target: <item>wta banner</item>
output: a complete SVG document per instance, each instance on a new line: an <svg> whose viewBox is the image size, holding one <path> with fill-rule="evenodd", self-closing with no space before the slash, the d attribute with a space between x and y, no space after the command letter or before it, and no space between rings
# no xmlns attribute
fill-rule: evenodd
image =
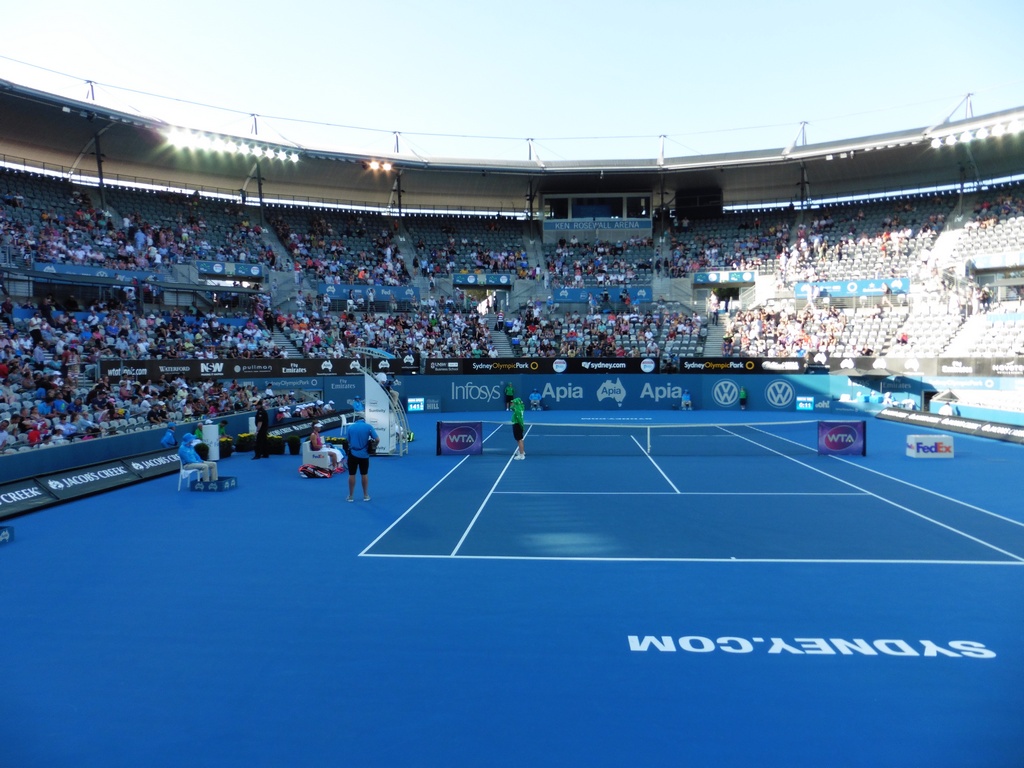
<svg viewBox="0 0 1024 768"><path fill-rule="evenodd" d="M866 421L818 421L818 455L866 455Z"/></svg>
<svg viewBox="0 0 1024 768"><path fill-rule="evenodd" d="M437 436L436 455L483 455L483 431L482 422L439 422L437 424Z"/></svg>

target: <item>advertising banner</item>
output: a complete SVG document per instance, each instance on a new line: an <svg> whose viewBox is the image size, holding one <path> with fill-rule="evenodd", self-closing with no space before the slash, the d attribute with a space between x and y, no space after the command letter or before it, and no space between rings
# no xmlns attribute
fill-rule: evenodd
<svg viewBox="0 0 1024 768"><path fill-rule="evenodd" d="M478 273L453 274L453 285L466 287L485 286L510 288L514 280L514 276L510 274Z"/></svg>
<svg viewBox="0 0 1024 768"><path fill-rule="evenodd" d="M437 455L483 455L483 431L482 422L437 422L437 442L436 451Z"/></svg>
<svg viewBox="0 0 1024 768"><path fill-rule="evenodd" d="M274 378L287 378L317 376L336 376L363 373L363 365L353 358L311 359L287 358L227 358L210 360L169 359L124 361L120 360L100 361L100 374L114 378L129 377L140 379L157 379L162 376L169 379L181 377L187 380L202 378L223 378L227 379L245 377Z"/></svg>
<svg viewBox="0 0 1024 768"><path fill-rule="evenodd" d="M752 271L703 271L694 273L693 278L693 284L698 285L733 284L750 284L756 282L756 273Z"/></svg>
<svg viewBox="0 0 1024 768"><path fill-rule="evenodd" d="M568 303L589 304L592 299L602 303L605 301L604 294L608 294L607 301L621 301L623 292L627 294L634 305L652 302L654 298L653 286L632 286L624 288L620 286L608 286L604 288L593 287L589 288L575 288L571 287L552 289L551 300L560 304Z"/></svg>
<svg viewBox="0 0 1024 768"><path fill-rule="evenodd" d="M857 297L861 296L876 297L884 295L886 286L894 294L908 293L911 286L911 281L908 276L888 279L866 280L800 282L795 284L794 291L796 296L804 298L825 297L842 298Z"/></svg>
<svg viewBox="0 0 1024 768"><path fill-rule="evenodd" d="M179 471L180 462L176 449L169 449L138 456L124 461L139 478L147 479Z"/></svg>
<svg viewBox="0 0 1024 768"><path fill-rule="evenodd" d="M884 420L901 422L917 426L929 427L944 431L978 436L1013 443L1024 444L1024 426L1010 425L987 421L927 412L906 410L895 408L885 408L876 414L876 417Z"/></svg>
<svg viewBox="0 0 1024 768"><path fill-rule="evenodd" d="M396 442L396 436L393 431L393 415L391 409L391 400L389 395L372 375L367 372L364 376L365 395L364 416L367 423L375 429L379 438L377 449L378 454L384 455L393 453Z"/></svg>
<svg viewBox="0 0 1024 768"><path fill-rule="evenodd" d="M263 267L257 264L226 262L197 261L195 264L199 274L204 277L246 279L262 279L264 272Z"/></svg>
<svg viewBox="0 0 1024 768"><path fill-rule="evenodd" d="M128 484L139 480L138 476L121 461L114 461L83 468L77 468L52 474L39 478L43 486L61 501L78 497Z"/></svg>
<svg viewBox="0 0 1024 768"><path fill-rule="evenodd" d="M818 455L866 455L866 421L818 421Z"/></svg>
<svg viewBox="0 0 1024 768"><path fill-rule="evenodd" d="M48 506L56 502L56 498L34 479L25 479L17 482L0 485L0 519L28 512Z"/></svg>
<svg viewBox="0 0 1024 768"><path fill-rule="evenodd" d="M354 284L331 284L324 282L318 282L317 292L319 296L327 295L334 301L345 301L350 298L355 301L361 300L365 302L370 299L371 290L374 301L390 301L393 297L397 302L405 301L418 302L420 298L420 289L410 286L397 286Z"/></svg>

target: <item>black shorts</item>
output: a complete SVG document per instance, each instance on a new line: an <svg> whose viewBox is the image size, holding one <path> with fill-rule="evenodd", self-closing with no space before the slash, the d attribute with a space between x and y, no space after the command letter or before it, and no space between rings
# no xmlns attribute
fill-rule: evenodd
<svg viewBox="0 0 1024 768"><path fill-rule="evenodd" d="M352 455L348 459L348 470L349 474L354 476L356 474L368 475L370 461L368 457L359 457Z"/></svg>
<svg viewBox="0 0 1024 768"><path fill-rule="evenodd" d="M523 439L524 435L524 431L523 426L515 422L512 426L513 434L514 438L517 442Z"/></svg>

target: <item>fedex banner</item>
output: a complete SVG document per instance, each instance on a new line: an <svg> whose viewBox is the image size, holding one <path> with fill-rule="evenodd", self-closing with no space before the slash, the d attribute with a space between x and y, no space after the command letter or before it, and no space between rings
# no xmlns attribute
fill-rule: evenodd
<svg viewBox="0 0 1024 768"><path fill-rule="evenodd" d="M483 455L483 431L482 422L437 422L437 442L436 451L437 455Z"/></svg>
<svg viewBox="0 0 1024 768"><path fill-rule="evenodd" d="M866 421L818 421L818 455L866 455Z"/></svg>

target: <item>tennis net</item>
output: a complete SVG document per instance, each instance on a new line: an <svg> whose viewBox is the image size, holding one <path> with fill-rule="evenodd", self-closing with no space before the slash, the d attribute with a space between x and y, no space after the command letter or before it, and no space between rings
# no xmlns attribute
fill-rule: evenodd
<svg viewBox="0 0 1024 768"><path fill-rule="evenodd" d="M533 423L526 426L525 444L528 455L577 456L600 455L623 456L635 455L670 456L808 456L817 453L817 420L797 420L780 422L677 424L631 423ZM511 425L506 422L472 422L481 426L482 450L483 454L502 455L511 454L515 448ZM443 422L449 432L460 422Z"/></svg>

